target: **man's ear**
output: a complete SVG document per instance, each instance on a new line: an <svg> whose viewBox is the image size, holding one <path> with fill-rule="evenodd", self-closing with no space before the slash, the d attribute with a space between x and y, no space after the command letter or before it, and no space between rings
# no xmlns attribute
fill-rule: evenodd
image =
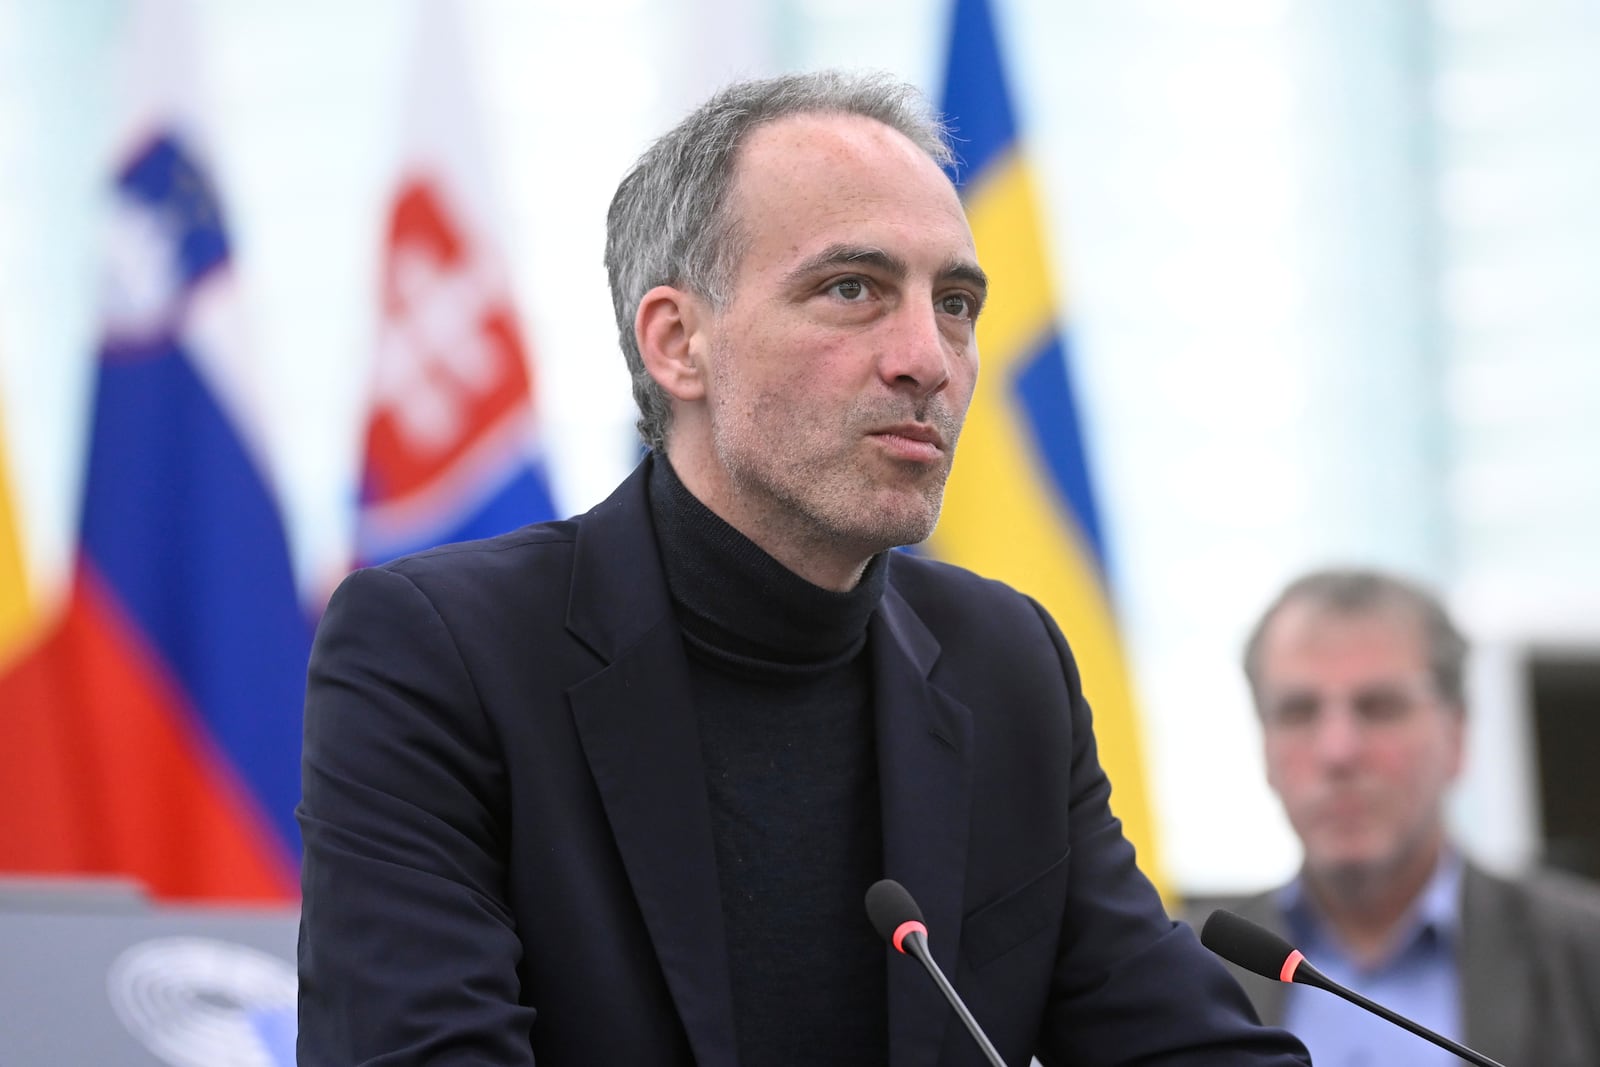
<svg viewBox="0 0 1600 1067"><path fill-rule="evenodd" d="M689 291L662 284L648 291L641 300L636 313L634 328L643 363L660 387L676 401L693 401L704 398L706 369L700 356L708 340L701 329L706 320L707 311L702 300Z"/></svg>

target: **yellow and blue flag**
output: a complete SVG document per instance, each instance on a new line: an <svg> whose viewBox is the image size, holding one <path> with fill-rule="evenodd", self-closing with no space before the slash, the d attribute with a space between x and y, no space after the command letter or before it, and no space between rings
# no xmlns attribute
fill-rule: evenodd
<svg viewBox="0 0 1600 1067"><path fill-rule="evenodd" d="M1107 588L1105 540L1088 467L1069 367L1071 350L1061 325L1037 196L1009 99L994 21L987 0L956 0L942 109L955 131L960 164L956 179L992 293L977 330L983 369L960 443L960 459L948 485L941 521L927 547L933 555L1006 582L1040 601L1063 629L1077 658L1094 711L1100 758L1114 786L1114 807L1147 872L1159 882L1159 866L1130 676Z"/></svg>

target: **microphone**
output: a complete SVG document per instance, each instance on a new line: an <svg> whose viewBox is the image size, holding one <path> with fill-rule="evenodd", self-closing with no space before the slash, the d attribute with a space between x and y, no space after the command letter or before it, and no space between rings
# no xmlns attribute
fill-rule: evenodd
<svg viewBox="0 0 1600 1067"><path fill-rule="evenodd" d="M1302 953L1276 934L1249 920L1225 910L1216 910L1207 918L1200 935L1201 943L1213 953L1255 974L1277 981L1311 986L1334 994L1453 1053L1457 1056L1480 1067L1505 1067L1496 1061L1427 1028L1329 979L1306 960Z"/></svg>
<svg viewBox="0 0 1600 1067"><path fill-rule="evenodd" d="M920 909L906 889L896 881L884 878L869 887L865 900L868 917L878 932L896 951L915 957L928 972L993 1067L1006 1067L1005 1063L934 960L927 946L927 931Z"/></svg>

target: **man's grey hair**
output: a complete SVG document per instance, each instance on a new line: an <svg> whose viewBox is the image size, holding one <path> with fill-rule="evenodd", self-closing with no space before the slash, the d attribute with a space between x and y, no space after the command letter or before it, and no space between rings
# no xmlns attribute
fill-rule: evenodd
<svg viewBox="0 0 1600 1067"><path fill-rule="evenodd" d="M1243 659L1244 670L1259 709L1262 646L1273 619L1289 604L1305 603L1316 609L1342 617L1361 616L1396 609L1409 614L1418 624L1425 639L1432 680L1440 697L1455 709L1465 711L1464 665L1469 645L1439 598L1424 586L1399 576L1374 569L1348 568L1313 571L1293 581L1275 599L1256 624L1246 644Z"/></svg>
<svg viewBox="0 0 1600 1067"><path fill-rule="evenodd" d="M660 284L691 290L717 310L726 304L747 242L727 203L740 147L753 128L797 114L850 114L874 119L906 136L943 168L953 163L947 130L918 89L886 75L822 71L737 83L724 88L658 140L638 160L619 185L608 211L605 257L620 340L640 414L637 430L648 448L663 449L671 418L668 398L643 365L633 324L643 295Z"/></svg>

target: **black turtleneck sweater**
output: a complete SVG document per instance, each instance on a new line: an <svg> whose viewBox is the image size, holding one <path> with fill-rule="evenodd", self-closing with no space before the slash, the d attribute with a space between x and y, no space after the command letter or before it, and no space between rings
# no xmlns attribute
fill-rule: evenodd
<svg viewBox="0 0 1600 1067"><path fill-rule="evenodd" d="M842 594L813 585L788 570L698 501L657 453L648 488L669 591L685 638L706 774L728 947L740 1067L814 1064L879 1066L887 1061L885 950L864 915L863 893L881 874L881 829L866 625L884 590L887 558L876 556L855 588Z"/></svg>

